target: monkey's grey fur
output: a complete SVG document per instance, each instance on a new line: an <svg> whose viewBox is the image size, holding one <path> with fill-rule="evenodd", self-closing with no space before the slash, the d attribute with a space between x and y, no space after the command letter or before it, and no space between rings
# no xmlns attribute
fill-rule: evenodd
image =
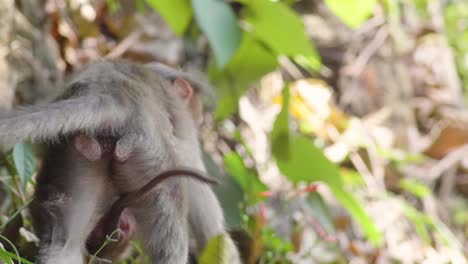
<svg viewBox="0 0 468 264"><path fill-rule="evenodd" d="M183 166L205 171L200 152L196 124L189 108L175 92L172 82L177 78L186 78L197 91L201 84L184 74L163 66L151 64L147 67L126 62L105 60L90 64L72 80L63 96L53 103L0 114L0 144L9 145L27 139L46 143L47 150L37 181L35 199L31 208L34 225L41 240L40 253L37 263L83 263L86 239L102 215L107 211L120 194L138 190L162 171L174 167ZM188 262L189 246L189 233L197 243L190 250L197 256L209 239L217 235L226 233L222 211L216 197L210 187L195 180L184 178L172 178L164 182L138 204L129 208L136 221L136 238L141 240L146 253L150 256L152 263L183 264ZM115 151L99 160L90 162L74 148L71 142L77 134L115 138ZM233 241L229 239L230 258L229 263L241 263ZM128 156L124 162L115 161L121 156Z"/></svg>

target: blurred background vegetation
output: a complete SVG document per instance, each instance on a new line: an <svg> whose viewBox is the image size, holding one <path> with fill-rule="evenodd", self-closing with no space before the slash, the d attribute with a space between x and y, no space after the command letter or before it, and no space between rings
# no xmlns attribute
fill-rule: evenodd
<svg viewBox="0 0 468 264"><path fill-rule="evenodd" d="M205 72L215 87L218 97L213 114L208 112L201 132L205 161L210 174L224 181L216 190L225 211L228 225L247 263L467 263L468 239L468 110L465 106L468 98L468 2L464 0L249 0L226 1L216 0L120 0L0 0L0 108L6 110L19 105L42 103L60 92L68 75L90 61L102 58L124 58L142 63L156 61L179 67ZM0 263L30 263L37 250L37 240L31 227L27 208L34 186L34 175L41 158L33 153L31 144L17 144L13 150L3 155L0 172ZM137 253L128 263L146 263Z"/></svg>

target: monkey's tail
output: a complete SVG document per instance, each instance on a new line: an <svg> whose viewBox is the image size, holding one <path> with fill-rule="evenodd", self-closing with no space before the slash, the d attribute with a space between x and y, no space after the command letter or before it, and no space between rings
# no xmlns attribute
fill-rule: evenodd
<svg viewBox="0 0 468 264"><path fill-rule="evenodd" d="M152 191L160 184L166 180L173 177L186 177L194 179L207 184L216 185L218 184L218 181L207 176L205 176L205 173L190 168L186 168L180 167L181 168L176 168L165 171L162 172L141 188L135 191L125 194L118 199L112 206L110 210L109 215L110 222L105 230L106 234L110 234L118 228L117 224L122 213L124 209L132 205L132 203L136 203L141 198L147 195Z"/></svg>
<svg viewBox="0 0 468 264"><path fill-rule="evenodd" d="M15 143L28 139L34 141L48 141L53 140L62 135L75 132L90 133L94 133L105 128L105 124L112 124L112 129L125 122L127 115L121 105L118 104L115 99L107 95L98 95L96 96L84 96L57 101L47 105L39 106L33 106L5 113L0 113L0 145L9 147Z"/></svg>

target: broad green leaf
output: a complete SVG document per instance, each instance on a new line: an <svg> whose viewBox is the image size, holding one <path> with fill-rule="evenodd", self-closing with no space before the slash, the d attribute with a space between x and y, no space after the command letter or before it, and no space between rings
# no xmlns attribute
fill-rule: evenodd
<svg viewBox="0 0 468 264"><path fill-rule="evenodd" d="M24 188L29 180L30 180L36 168L36 161L34 156L32 150L31 146L25 143L19 143L14 146L12 154L13 163L20 178L22 182Z"/></svg>
<svg viewBox="0 0 468 264"><path fill-rule="evenodd" d="M156 11L163 17L166 22L176 34L181 35L185 32L191 20L192 16L192 12L190 4L190 0L170 0L172 1L164 0L147 0L147 3Z"/></svg>
<svg viewBox="0 0 468 264"><path fill-rule="evenodd" d="M288 6L281 2L275 2L268 0L257 0L253 1L246 1L246 7L243 11L243 18L247 25L246 30L250 31L258 39L273 51L276 55L285 55L295 60L302 65L313 69L318 70L320 66L320 58L312 43L305 34L304 26L300 17Z"/></svg>
<svg viewBox="0 0 468 264"><path fill-rule="evenodd" d="M288 159L282 159L280 155L273 153L280 171L285 175L294 183L302 181L311 182L319 181L328 185L336 199L343 205L357 222L369 240L375 244L380 244L380 235L374 224L361 205L357 201L353 195L344 190L338 167L327 159L321 150L314 146L311 140L303 136L293 134L290 138L289 151Z"/></svg>
<svg viewBox="0 0 468 264"><path fill-rule="evenodd" d="M242 36L241 44L231 59L223 70L219 70L212 62L209 66L208 71L211 80L217 89L219 99L217 108L215 112L215 119L219 121L227 117L237 110L237 106L238 100L248 87L248 85L259 79L265 74L274 70L277 65L276 57L269 52L261 45L249 34L244 32Z"/></svg>
<svg viewBox="0 0 468 264"><path fill-rule="evenodd" d="M236 230L241 228L242 220L241 218L239 205L244 202L244 194L242 188L231 177L227 177L221 174L221 172L215 163L207 153L203 151L203 159L209 175L218 179L221 181L221 184L214 187L213 188L218 198L223 209L227 227L231 230Z"/></svg>
<svg viewBox="0 0 468 264"><path fill-rule="evenodd" d="M343 182L343 184L349 188L350 187L362 187L366 186L365 182L360 173L354 170L342 169L340 172L341 178Z"/></svg>
<svg viewBox="0 0 468 264"><path fill-rule="evenodd" d="M198 261L199 264L229 264L229 252L227 238L223 235L219 235L209 240L207 244L201 254Z"/></svg>
<svg viewBox="0 0 468 264"><path fill-rule="evenodd" d="M369 18L376 4L377 0L325 0L325 2L333 13L339 18L347 25L351 28L356 28Z"/></svg>
<svg viewBox="0 0 468 264"><path fill-rule="evenodd" d="M321 150L314 145L311 140L304 136L291 134L289 130L289 87L283 88L283 103L282 108L276 119L270 136L272 144L272 153L281 172L287 176L289 180L295 183L303 181L309 182L316 181L321 181L336 186L342 186L342 182L339 173L339 169L337 165L328 160Z"/></svg>
<svg viewBox="0 0 468 264"><path fill-rule="evenodd" d="M321 195L317 192L310 192L307 197L307 202L310 210L308 211L320 225L327 234L335 234L335 230L333 220L327 207Z"/></svg>
<svg viewBox="0 0 468 264"><path fill-rule="evenodd" d="M319 181L326 183L330 185L339 187L343 185L339 173L338 166L327 159L322 150L316 147L310 139L301 135L291 135L289 138L289 149L276 149L273 153L280 171L288 177L288 179L295 183L303 181L310 183L310 182ZM284 155L285 151L289 155Z"/></svg>
<svg viewBox="0 0 468 264"><path fill-rule="evenodd" d="M218 68L223 68L239 46L241 33L240 29L237 23L237 19L231 7L227 2L216 0L192 0L194 15L195 19L203 32L207 37L212 48L215 56Z"/></svg>
<svg viewBox="0 0 468 264"><path fill-rule="evenodd" d="M289 132L288 103L288 93L284 92L282 109L277 118L270 136L272 141L272 153L281 172L290 180L295 183L303 181L308 182L320 181L328 185L335 197L358 223L368 239L375 244L380 244L380 235L371 219L357 201L354 196L344 190L343 183L340 174L338 166L327 159L321 150L314 145L310 139L304 136L293 134ZM280 140L287 140L288 144L282 144Z"/></svg>
<svg viewBox="0 0 468 264"><path fill-rule="evenodd" d="M245 192L249 194L253 197L260 192L268 189L259 179L254 171L246 167L242 159L236 152L231 152L224 155L223 159L226 172L232 176Z"/></svg>

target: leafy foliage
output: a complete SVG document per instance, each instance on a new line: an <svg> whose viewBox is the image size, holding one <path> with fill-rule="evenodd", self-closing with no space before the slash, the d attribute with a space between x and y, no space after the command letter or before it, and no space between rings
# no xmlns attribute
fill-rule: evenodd
<svg viewBox="0 0 468 264"><path fill-rule="evenodd" d="M252 197L263 191L267 190L267 188L258 178L255 172L247 168L246 167L242 159L236 152L231 152L224 155L223 159L225 168L228 174L230 174L247 194L248 194Z"/></svg>
<svg viewBox="0 0 468 264"><path fill-rule="evenodd" d="M24 188L28 182L31 178L36 169L36 162L31 146L25 143L15 144L12 154L12 159L16 170L22 182Z"/></svg>
<svg viewBox="0 0 468 264"><path fill-rule="evenodd" d="M237 21L234 12L226 2L214 0L192 0L195 17L198 24L207 37L210 43L217 61L217 68L223 68L239 46L241 31L237 24Z"/></svg>
<svg viewBox="0 0 468 264"><path fill-rule="evenodd" d="M249 34L244 32L242 38L240 46L229 62L222 70L218 70L212 62L209 66L208 71L210 78L217 88L218 92L218 107L215 113L215 119L221 120L226 118L237 110L237 104L238 100L247 89L249 84L258 79L265 74L275 69L277 65L276 58Z"/></svg>
<svg viewBox="0 0 468 264"><path fill-rule="evenodd" d="M304 26L300 18L286 5L280 2L274 2L267 0L247 1L246 7L243 11L243 18L247 25L247 31L249 31L262 43L266 45L269 49L273 51L276 56L283 55L293 58L293 59L300 58L299 61L316 70L320 67L320 59L315 49L312 44L305 35Z"/></svg>
<svg viewBox="0 0 468 264"><path fill-rule="evenodd" d="M468 142L464 136L454 137L451 131L442 143L444 154L437 157L408 143L416 130L421 135L432 129L432 125L444 121L438 109L448 107L445 101L443 106L432 103L439 94L447 101L442 80L448 79L451 93L458 90L456 75L440 76L448 62L440 60L446 54L455 61L463 89L468 87L467 67L468 7L464 1L449 1L439 10L429 0L323 0L329 9L344 25L322 15L306 1L282 0L175 0L171 1L137 0L135 11L145 12L148 6L159 14L184 45L178 60L166 59L167 62L184 64L185 59L205 68L217 91L218 97L214 128L210 133L216 134L208 153L203 155L208 173L223 183L213 188L223 208L228 228L239 237L248 263L346 263L339 257L354 258L352 262L367 262L377 259L384 262L399 262L398 256L392 256L396 246L405 238L411 241L409 249L420 243L420 257L406 262L416 262L436 252L441 255L463 255L461 240L468 235L467 199L457 197L459 205L454 207L446 196L440 203L454 216L453 226L442 222L431 204L447 186L444 175L425 175L426 168L447 166L444 156L453 149ZM8 197L0 203L1 214L0 230L2 234L17 222L24 232L30 228L29 218L21 212L27 207L33 184L36 161L29 144L17 144L0 169L0 197ZM113 50L126 50L135 39L101 29L110 24L120 32L122 21L112 21L97 7L92 23L79 24L77 36L56 27L62 62L72 67L79 65L85 53L106 56ZM0 236L0 262L31 263L20 257L25 244L32 244L20 234L12 241ZM227 263L226 238L221 235L211 239L199 259L199 263ZM401 109L405 108L407 96L416 101L410 108L407 119L384 97L388 89L380 89L386 72L391 72L390 79L399 81L390 90L403 94ZM440 51L429 45L417 53L418 45L432 38L443 44L446 38L453 49ZM93 5L79 0L81 8L70 12L65 24L72 24ZM352 99L363 105L373 100L369 109L356 116L347 104ZM135 242L136 254L126 262L135 263L149 263L140 245ZM107 0L107 8L112 15L119 15L125 1ZM458 161L446 171L466 175L466 161ZM160 55L146 57L138 54L141 44L123 56L145 61ZM170 31L158 23L156 31L164 31L163 47L169 46L166 37ZM99 46L90 52L84 39L94 40ZM93 36L81 35L81 29L90 25L97 28L87 29ZM329 259L316 257L326 255L332 250L339 256ZM398 243L381 243L391 237L398 237ZM467 263L453 258L442 260L448 263ZM414 93L401 92L399 82ZM349 39L341 33L350 29L353 33ZM432 66L435 70L425 78L421 78ZM278 182L265 180L272 176L279 178ZM357 223L357 228L349 222L348 215ZM374 14L375 20L361 27ZM250 114L256 116L254 122L248 118ZM412 135L402 139L399 134ZM452 185L460 184L457 177ZM406 119L403 126L398 119Z"/></svg>
<svg viewBox="0 0 468 264"><path fill-rule="evenodd" d="M377 2L376 0L324 0L328 6L332 11L338 17L347 25L352 28L356 28L369 18Z"/></svg>
<svg viewBox="0 0 468 264"><path fill-rule="evenodd" d="M228 228L235 230L241 228L242 223L242 219L240 211L240 207L244 202L244 193L240 185L231 177L226 177L222 174L217 166L208 154L204 153L204 162L209 174L223 181L221 185L214 187L215 192L217 195L223 208Z"/></svg>
<svg viewBox="0 0 468 264"><path fill-rule="evenodd" d="M227 240L225 235L219 235L214 237L210 240L201 254L199 258L199 264L210 264L214 263L221 264L229 264L229 252L227 249Z"/></svg>
<svg viewBox="0 0 468 264"><path fill-rule="evenodd" d="M147 0L147 3L162 16L175 33L182 35L186 30L192 18L192 10L190 4L190 0L173 0L169 1L151 0Z"/></svg>
<svg viewBox="0 0 468 264"><path fill-rule="evenodd" d="M308 182L314 182L318 181L327 184L337 200L345 207L361 226L369 240L376 244L380 244L380 235L372 221L358 202L349 192L345 191L340 175L338 167L326 158L322 151L313 145L312 141L304 136L292 134L289 130L289 120L288 116L289 108L289 89L285 88L283 94L284 96L282 109L275 122L272 134L272 144L273 155L281 172L288 177L288 179L295 183L303 181Z"/></svg>

